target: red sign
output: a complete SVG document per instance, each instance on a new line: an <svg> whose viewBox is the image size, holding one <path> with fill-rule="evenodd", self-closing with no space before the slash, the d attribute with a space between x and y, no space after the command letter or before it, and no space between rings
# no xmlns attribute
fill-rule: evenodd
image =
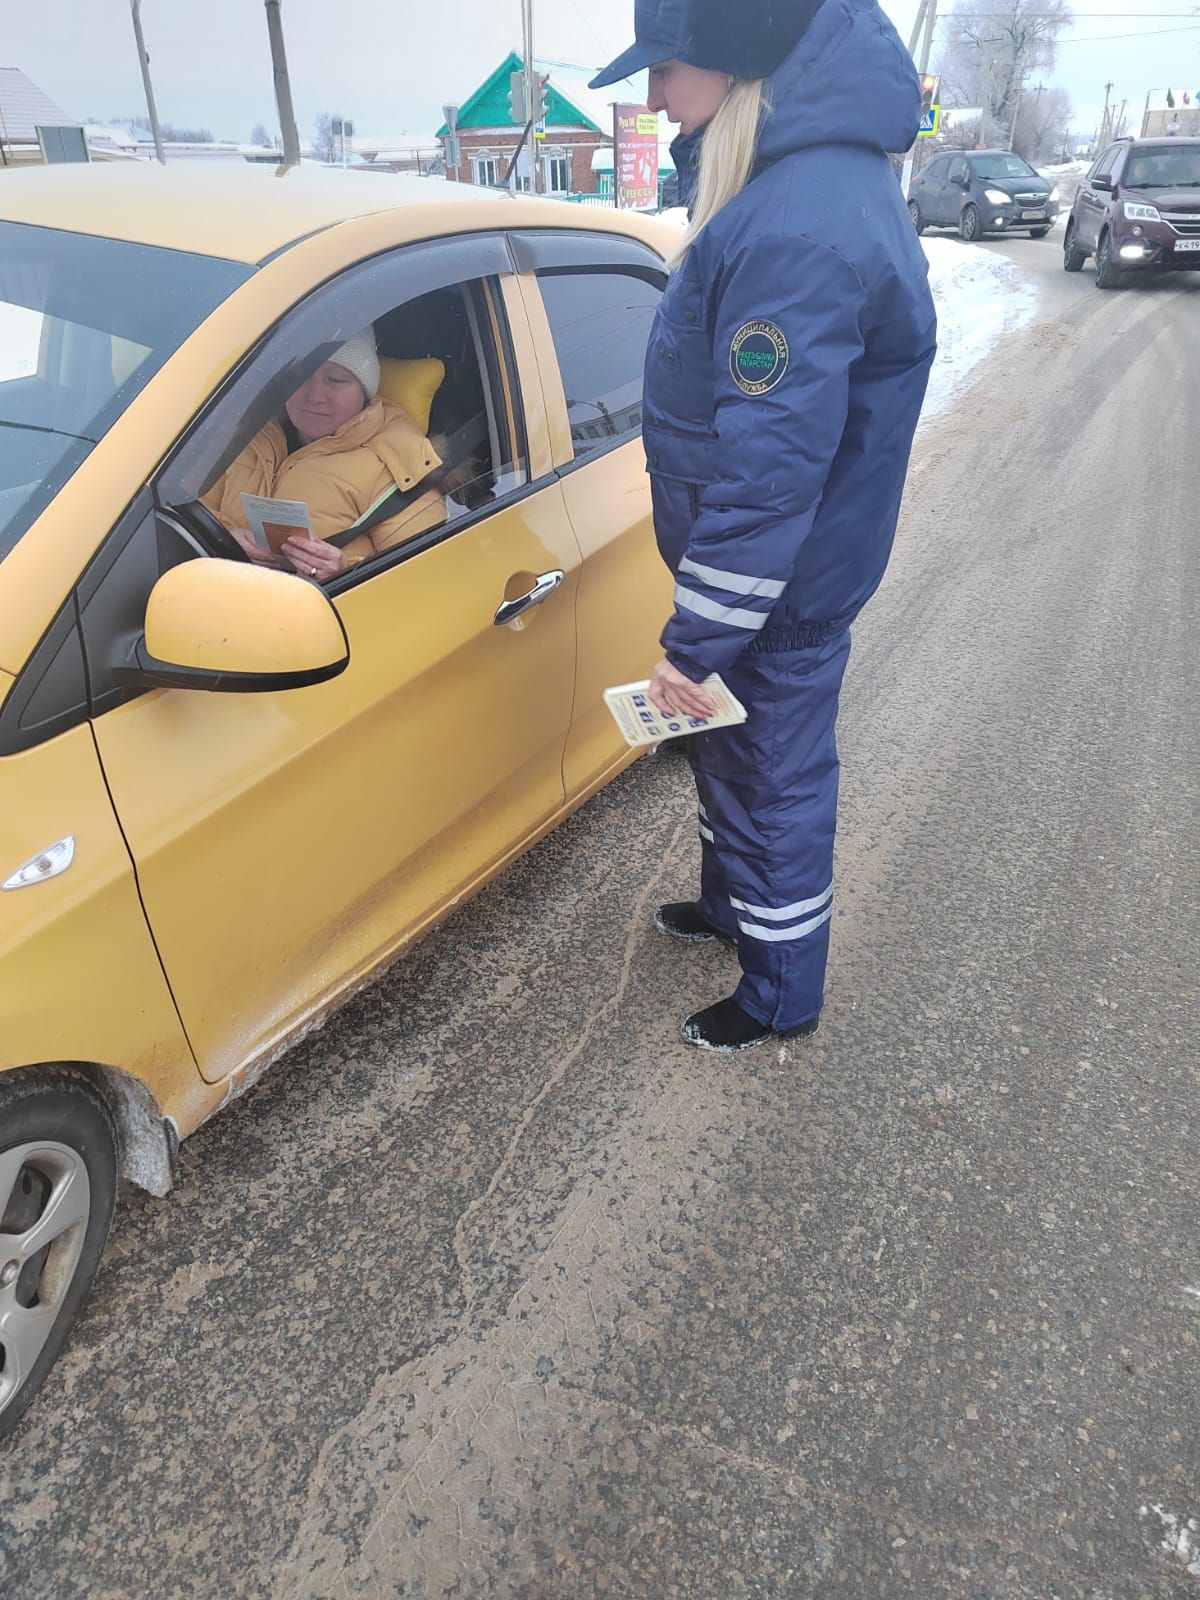
<svg viewBox="0 0 1200 1600"><path fill-rule="evenodd" d="M616 205L621 209L653 209L657 207L659 195L659 118L645 106L617 104L614 109Z"/></svg>

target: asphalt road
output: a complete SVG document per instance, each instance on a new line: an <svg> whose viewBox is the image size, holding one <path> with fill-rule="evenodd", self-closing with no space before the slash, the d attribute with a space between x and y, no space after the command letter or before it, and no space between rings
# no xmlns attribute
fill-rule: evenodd
<svg viewBox="0 0 1200 1600"><path fill-rule="evenodd" d="M1200 276L1117 295L1061 273L1055 237L1000 245L1041 284L1044 316L988 363L985 378L923 433L893 573L858 630L843 719L844 801L830 1002L819 1038L728 1061L690 1051L677 1036L681 1015L731 988L731 956L671 945L648 927L653 903L691 891L698 847L685 767L666 756L646 760L289 1059L268 1082L184 1147L180 1188L166 1203L128 1195L86 1319L52 1384L0 1459L0 1592L11 1598L423 1597L854 1600L1182 1600L1200 1589L1198 928Z"/></svg>

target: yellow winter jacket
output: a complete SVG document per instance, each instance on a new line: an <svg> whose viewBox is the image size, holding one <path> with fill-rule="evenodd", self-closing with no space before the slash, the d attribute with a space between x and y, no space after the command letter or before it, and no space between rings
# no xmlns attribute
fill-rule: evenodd
<svg viewBox="0 0 1200 1600"><path fill-rule="evenodd" d="M241 493L307 503L315 538L322 539L345 532L366 515L393 486L405 494L442 463L433 446L401 408L378 397L333 436L310 443L289 455L283 426L273 421L265 426L201 501L229 529L248 527ZM431 489L399 514L343 547L348 567L445 522L447 513L444 497Z"/></svg>

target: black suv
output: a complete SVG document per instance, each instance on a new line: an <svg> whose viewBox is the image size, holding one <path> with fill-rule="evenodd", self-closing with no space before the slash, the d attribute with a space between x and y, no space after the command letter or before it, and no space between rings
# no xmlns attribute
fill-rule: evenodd
<svg viewBox="0 0 1200 1600"><path fill-rule="evenodd" d="M956 228L964 240L975 241L990 233L1028 232L1034 239L1044 238L1058 218L1060 193L1021 158L1007 151L991 150L939 155L926 166L910 186L908 209L918 235L928 227Z"/></svg>
<svg viewBox="0 0 1200 1600"><path fill-rule="evenodd" d="M1097 287L1104 289L1120 288L1130 272L1200 270L1200 137L1121 140L1104 151L1081 184L1067 224L1064 245L1064 269L1078 272L1088 257L1095 255Z"/></svg>

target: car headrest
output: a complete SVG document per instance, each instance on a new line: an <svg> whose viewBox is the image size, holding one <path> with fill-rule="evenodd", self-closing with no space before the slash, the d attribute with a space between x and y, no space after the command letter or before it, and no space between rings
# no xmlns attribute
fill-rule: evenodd
<svg viewBox="0 0 1200 1600"><path fill-rule="evenodd" d="M445 379L446 371L444 363L436 358L405 360L382 358L380 362L380 377L379 394L385 399L400 407L412 420L424 434L428 435L433 402Z"/></svg>

